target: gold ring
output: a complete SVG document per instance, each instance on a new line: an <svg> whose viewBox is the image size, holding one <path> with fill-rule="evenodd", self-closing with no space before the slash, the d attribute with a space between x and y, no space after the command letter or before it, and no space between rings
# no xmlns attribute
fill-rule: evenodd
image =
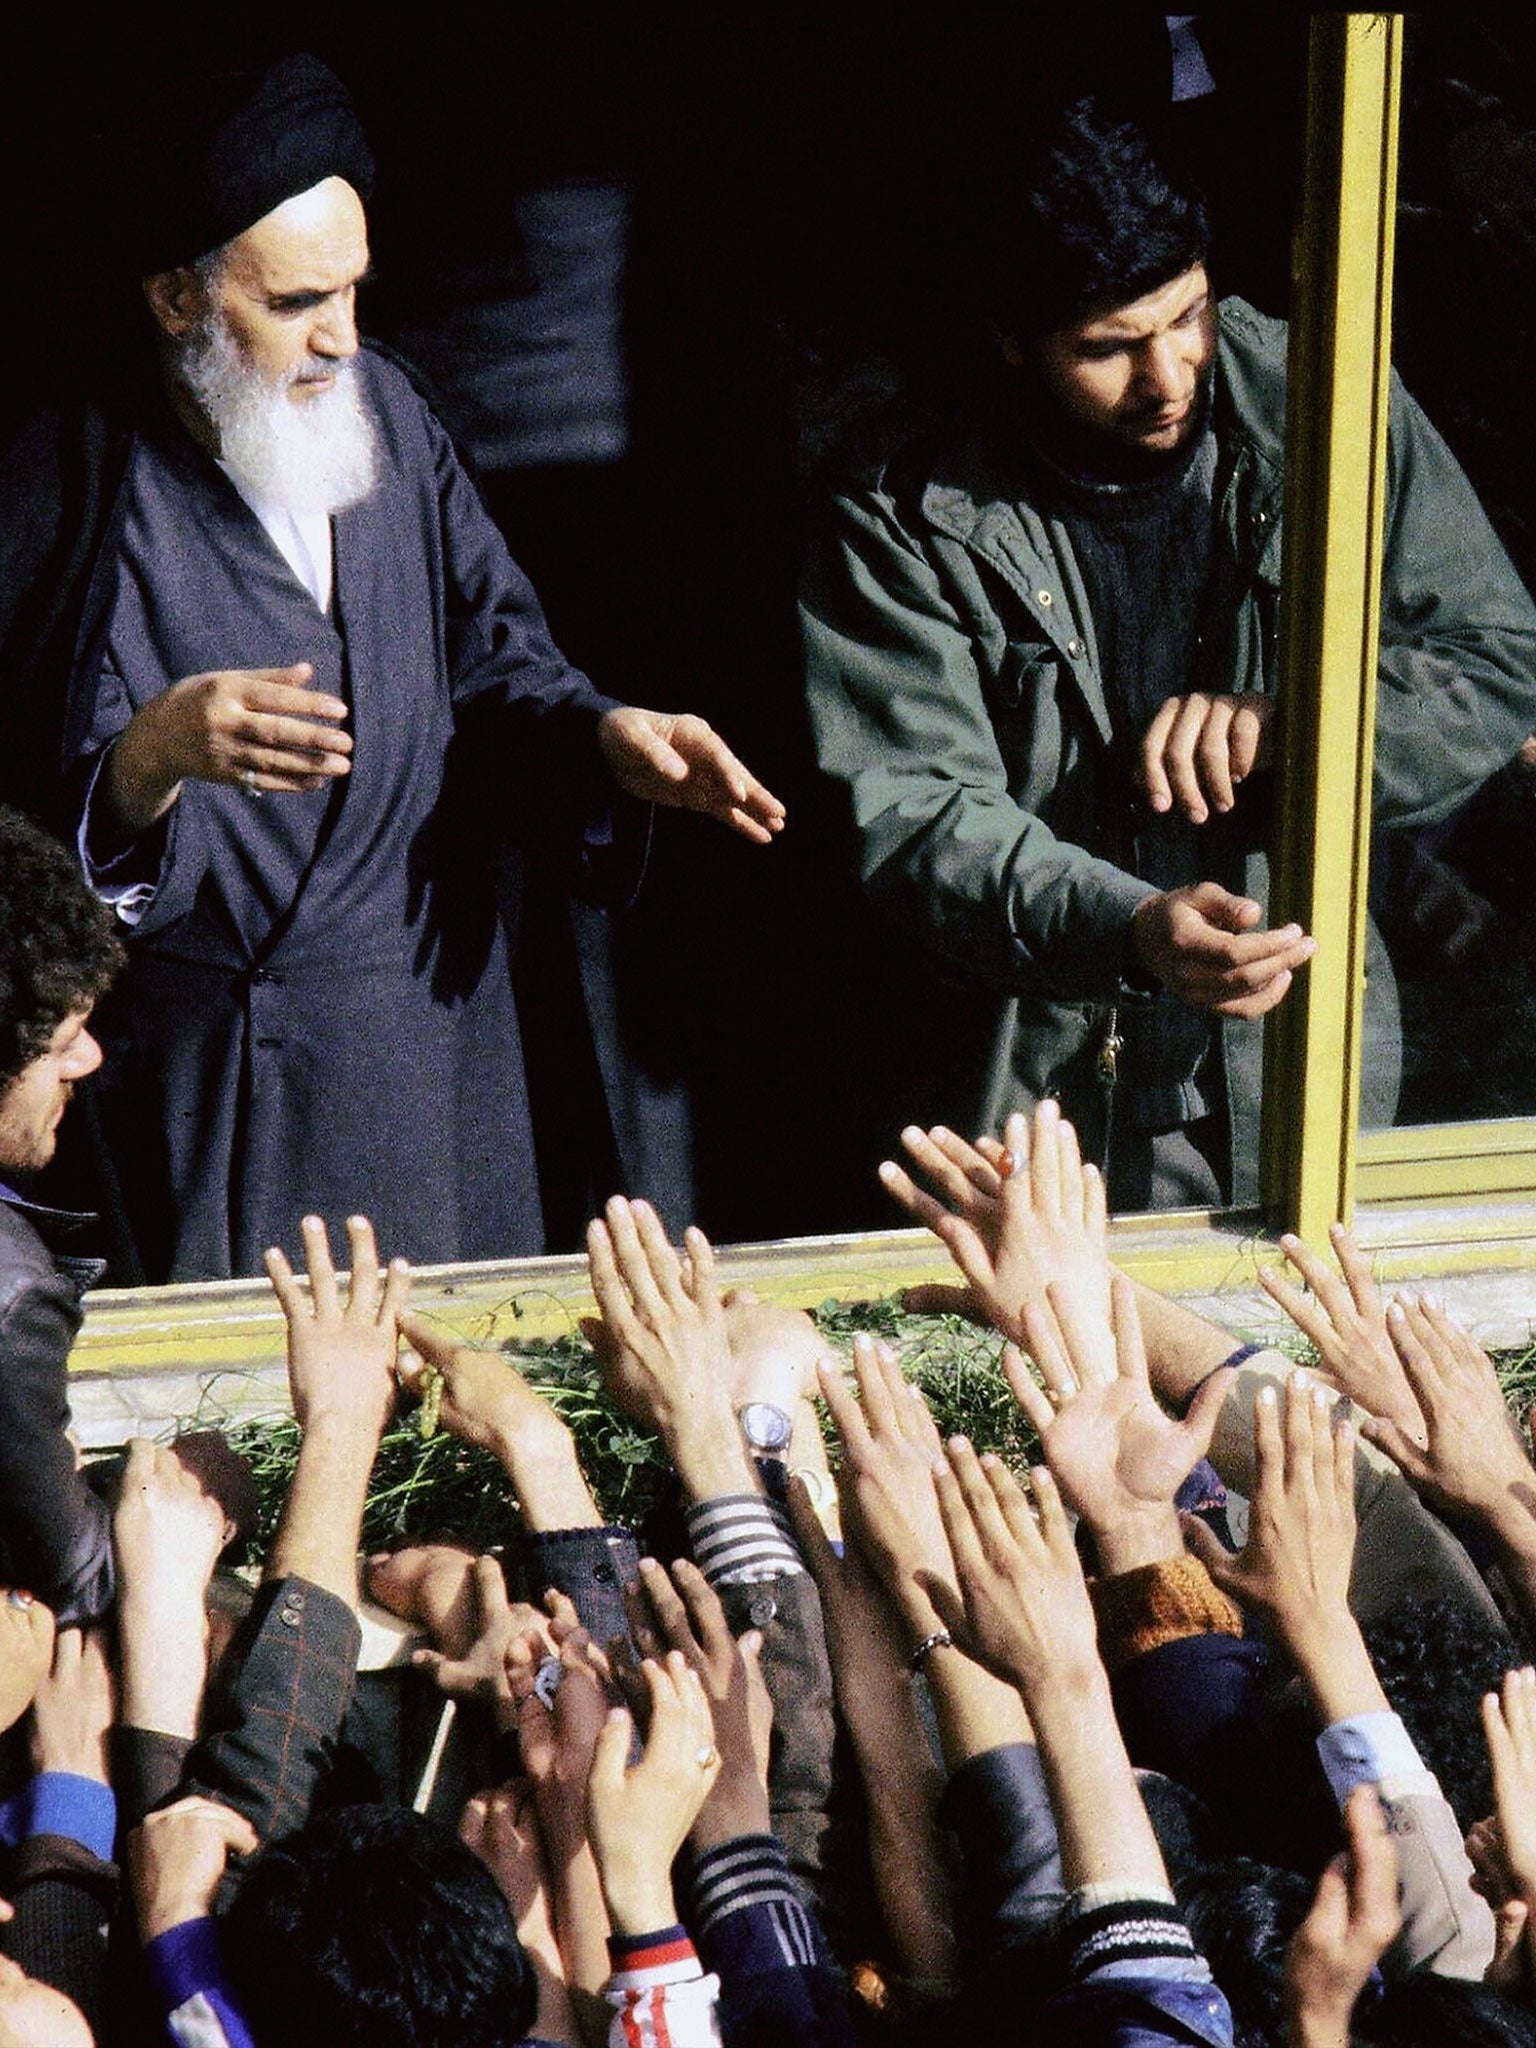
<svg viewBox="0 0 1536 2048"><path fill-rule="evenodd" d="M696 1763L701 1770L708 1770L719 1762L719 1753L715 1745L708 1745L699 1749L696 1755Z"/></svg>

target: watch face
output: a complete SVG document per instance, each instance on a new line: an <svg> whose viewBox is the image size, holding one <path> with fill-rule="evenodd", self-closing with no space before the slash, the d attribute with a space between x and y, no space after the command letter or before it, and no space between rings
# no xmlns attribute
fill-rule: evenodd
<svg viewBox="0 0 1536 2048"><path fill-rule="evenodd" d="M748 1404L740 1410L739 1419L744 1436L751 1447L760 1451L775 1452L781 1450L788 1444L792 1430L791 1417L772 1403L756 1402Z"/></svg>

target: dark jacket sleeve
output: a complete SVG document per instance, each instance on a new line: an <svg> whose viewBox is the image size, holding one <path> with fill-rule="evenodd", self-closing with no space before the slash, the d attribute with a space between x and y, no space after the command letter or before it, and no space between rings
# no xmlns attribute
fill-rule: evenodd
<svg viewBox="0 0 1536 2048"><path fill-rule="evenodd" d="M820 1897L824 1888L829 1810L833 1792L833 1685L820 1603L814 1580L808 1572L745 1583L725 1583L716 1587L734 1634L755 1627L762 1635L761 1669L774 1711L768 1787L774 1832L785 1847L791 1871Z"/></svg>
<svg viewBox="0 0 1536 2048"><path fill-rule="evenodd" d="M4 1931L4 1951L30 1975L64 1993L78 2005L97 2039L106 2017L107 1927L118 1897L119 1871L67 1837L45 1834L28 1837L7 1860L3 1882L16 1914Z"/></svg>
<svg viewBox="0 0 1536 2048"><path fill-rule="evenodd" d="M82 1318L75 1293L65 1277L18 1275L4 1296L0 1316L0 1543L10 1583L26 1588L53 1608L59 1625L83 1625L104 1615L113 1601L114 1583L109 1511L76 1470L74 1450L68 1440L67 1359Z"/></svg>
<svg viewBox="0 0 1536 2048"><path fill-rule="evenodd" d="M638 1578L638 1549L633 1533L617 1525L599 1528L581 1528L531 1534L519 1567L519 1580L523 1598L539 1606L547 1590L557 1590L571 1598L583 1626L600 1647L630 1632L622 1588Z"/></svg>
<svg viewBox="0 0 1536 2048"><path fill-rule="evenodd" d="M353 1688L360 1638L356 1616L343 1600L301 1579L291 1577L262 1586L227 1655L226 1676L209 1711L209 1731L191 1751L175 1798L198 1792L222 1801L250 1818L263 1845L306 1821L318 1782L330 1766Z"/></svg>

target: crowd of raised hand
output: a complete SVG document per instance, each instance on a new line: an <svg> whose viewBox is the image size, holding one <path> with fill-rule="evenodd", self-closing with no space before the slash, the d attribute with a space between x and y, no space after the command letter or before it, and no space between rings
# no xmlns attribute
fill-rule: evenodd
<svg viewBox="0 0 1536 2048"><path fill-rule="evenodd" d="M711 1245L693 1230L678 1253L650 1207L616 1198L589 1230L594 1346L614 1404L662 1439L677 1483L644 1539L603 1519L564 1421L503 1354L468 1347L408 1306L409 1277L354 1219L344 1284L318 1221L303 1225L307 1285L273 1252L301 1448L255 1592L219 1567L250 1518L248 1476L217 1437L131 1445L115 1487L116 1607L107 1626L61 1629L32 1590L0 1598L0 1723L12 1730L0 1839L10 1910L0 1971L0 2044L417 2045L926 2042L975 2020L996 2040L1137 2043L1536 2042L1536 1682L1523 1641L1536 1626L1536 1476L1486 1355L1430 1298L1384 1303L1348 1234L1335 1233L1336 1268L1294 1238L1264 1284L1315 1347L1311 1368L1230 1336L1112 1269L1101 1180L1052 1103L988 1141L912 1129L881 1179L952 1253L962 1284L924 1294L1001 1332L998 1396L1039 1443L1032 1469L943 1439L891 1347L859 1336L850 1373L804 1315L719 1286ZM358 1562L359 1534L380 1433L431 1382L442 1428L499 1458L507 1479L507 1546L483 1557L448 1538ZM752 1405L787 1417L786 1441L753 1448L739 1418ZM374 1639L393 1615L404 1665L363 1653L360 1612Z"/></svg>

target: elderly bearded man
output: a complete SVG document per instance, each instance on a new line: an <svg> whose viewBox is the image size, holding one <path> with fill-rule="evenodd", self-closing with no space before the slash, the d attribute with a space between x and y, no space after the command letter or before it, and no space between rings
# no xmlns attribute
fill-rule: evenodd
<svg viewBox="0 0 1536 2048"><path fill-rule="evenodd" d="M1283 999L1313 947L1298 927L1265 928L1285 403L1286 330L1236 299L1217 306L1208 274L1204 204L1161 167L1144 134L1085 103L1060 121L1012 194L980 180L996 222L985 275L996 373L943 405L896 407L844 478L807 572L803 603L809 696L821 765L842 789L869 897L956 978L944 1004L925 985L914 1009L940 1018L944 1036L906 1097L905 1114L984 1131L1045 1095L1059 1097L1122 1210L1256 1200L1261 1017ZM1374 788L1378 823L1420 826L1444 817L1515 754L1536 721L1536 613L1458 467L1410 397L1393 385ZM1364 1110L1369 1124L1391 1123L1401 1053L1390 964L1372 933Z"/></svg>
<svg viewBox="0 0 1536 2048"><path fill-rule="evenodd" d="M248 1274L301 1213L371 1213L385 1242L419 1262L538 1250L539 1203L500 905L511 844L559 859L612 894L626 834L620 794L705 810L759 842L780 829L784 811L701 720L616 706L566 663L435 416L398 365L358 340L353 299L369 264L364 206L372 162L348 98L324 65L303 56L218 88L197 132L162 149L139 266L158 341L158 377L87 438L89 486L5 586L6 668L41 700L65 672L64 783L87 872L128 935L129 965L99 1021L107 1058L97 1099L98 1120L145 1278ZM69 459L33 440L40 498L69 499Z"/></svg>

